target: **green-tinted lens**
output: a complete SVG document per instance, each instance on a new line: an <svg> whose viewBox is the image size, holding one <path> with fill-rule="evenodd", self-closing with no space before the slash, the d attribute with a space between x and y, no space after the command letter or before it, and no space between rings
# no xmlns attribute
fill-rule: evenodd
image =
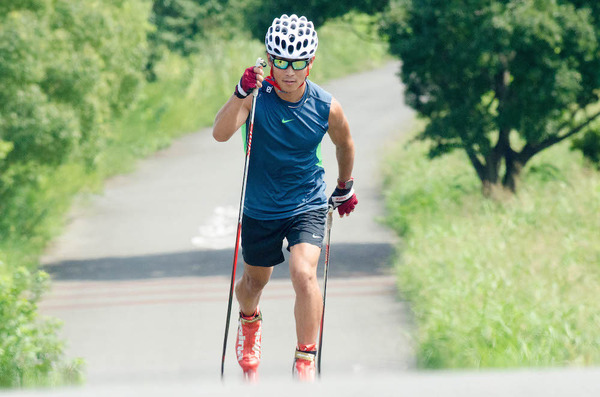
<svg viewBox="0 0 600 397"><path fill-rule="evenodd" d="M308 60L295 60L297 61L292 61L292 68L295 70L301 70L307 67L307 66L309 62Z"/></svg>
<svg viewBox="0 0 600 397"><path fill-rule="evenodd" d="M282 59L272 58L274 66L277 68L282 69L287 69L289 62L285 60Z"/></svg>

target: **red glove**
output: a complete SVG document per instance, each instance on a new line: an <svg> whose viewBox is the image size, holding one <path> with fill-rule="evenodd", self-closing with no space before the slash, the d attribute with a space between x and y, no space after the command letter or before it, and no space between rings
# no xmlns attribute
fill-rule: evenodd
<svg viewBox="0 0 600 397"><path fill-rule="evenodd" d="M257 73L254 72L254 67L248 67L244 72L240 80L235 89L235 94L238 98L242 99L247 97L257 86Z"/></svg>
<svg viewBox="0 0 600 397"><path fill-rule="evenodd" d="M358 202L356 195L354 192L353 185L354 181L352 177L349 181L343 182L338 181L338 185L329 199L329 206L335 209L337 208L340 216L348 215L353 212Z"/></svg>

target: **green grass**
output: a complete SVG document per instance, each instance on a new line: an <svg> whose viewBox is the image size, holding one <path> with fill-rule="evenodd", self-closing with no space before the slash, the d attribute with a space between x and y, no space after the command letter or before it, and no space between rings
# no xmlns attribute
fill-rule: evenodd
<svg viewBox="0 0 600 397"><path fill-rule="evenodd" d="M389 223L403 238L402 253L397 263L398 282L403 295L410 301L417 325L418 364L424 368L533 367L600 364L600 301L596 298L600 287L600 247L598 240L600 221L600 174L586 167L580 154L568 151L568 144L548 149L527 168L517 196L500 201L492 201L481 196L479 182L465 157L458 153L432 161L425 159L425 143L397 146L388 156L386 201L389 209Z"/></svg>

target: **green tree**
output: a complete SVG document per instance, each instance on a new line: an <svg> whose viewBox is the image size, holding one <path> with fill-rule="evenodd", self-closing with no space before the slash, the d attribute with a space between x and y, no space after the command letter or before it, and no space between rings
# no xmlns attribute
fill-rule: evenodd
<svg viewBox="0 0 600 397"><path fill-rule="evenodd" d="M577 136L573 141L573 148L581 151L585 157L595 164L600 171L600 122L596 121L584 132L582 136ZM588 7L591 11L591 16L595 29L597 41L600 42L600 2L596 1L580 0L573 0L572 3L579 7ZM596 56L600 57L600 53Z"/></svg>
<svg viewBox="0 0 600 397"><path fill-rule="evenodd" d="M218 31L227 38L232 38L232 27L238 22L239 10L231 9L230 0L154 0L152 8L151 21L155 26L154 31L148 36L154 45L164 45L170 50L186 56L196 52L201 46L199 41ZM239 26L235 26L235 31L240 30Z"/></svg>
<svg viewBox="0 0 600 397"><path fill-rule="evenodd" d="M244 30L242 15L239 9L232 4L233 0L152 0L150 19L153 28L148 34L150 49L149 57L145 66L146 78L150 81L156 80L155 66L163 57L166 51L171 51L182 55L186 57L192 54L197 53L203 48L203 40L221 39L230 40L234 39L235 35Z"/></svg>
<svg viewBox="0 0 600 397"><path fill-rule="evenodd" d="M482 183L484 194L488 195L501 186L515 193L520 172L532 157L551 146L590 128L600 116L597 105L600 83L600 65L598 31L593 15L598 13L598 6L587 1L545 0L399 0L392 3L383 22L383 31L389 36L391 51L402 59L401 75L406 87L406 102L430 121L420 137L432 143L430 156L438 156L455 149L464 150Z"/></svg>
<svg viewBox="0 0 600 397"><path fill-rule="evenodd" d="M74 2L67 0L22 0L1 3L0 9L0 121L0 233L4 236L13 232L27 236L44 215L33 207L37 187L41 179L56 167L69 161L80 162L92 168L108 137L110 120L125 111L134 103L143 82L143 67L146 57L146 35L149 9L143 0L109 0L101 2L86 0Z"/></svg>
<svg viewBox="0 0 600 397"><path fill-rule="evenodd" d="M292 14L303 15L313 22L317 28L329 19L341 16L351 11L357 11L370 14L383 11L389 2L389 0L341 0L337 1L321 0L314 0L306 2L300 2L296 0L231 0L238 3L238 9L241 9L244 15L244 21L247 27L255 38L264 41L266 31L271 24L274 18L281 16L283 14Z"/></svg>

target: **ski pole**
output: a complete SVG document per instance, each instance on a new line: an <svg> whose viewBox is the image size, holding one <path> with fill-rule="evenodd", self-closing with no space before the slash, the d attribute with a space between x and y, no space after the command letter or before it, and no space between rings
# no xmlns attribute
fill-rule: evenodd
<svg viewBox="0 0 600 397"><path fill-rule="evenodd" d="M324 268L324 278L323 299L323 303L322 316L320 324L319 343L318 347L317 368L318 374L320 378L321 375L321 363L322 351L323 337L324 323L325 313L326 297L327 287L328 273L330 253L330 247L331 233L333 217L333 206L329 206L328 210L326 227L327 231Z"/></svg>
<svg viewBox="0 0 600 397"><path fill-rule="evenodd" d="M258 94L258 88L253 89L253 96L250 117L250 123L248 133L246 138L247 143L243 176L239 209L238 222L234 254L229 295L226 321L223 346L221 369L221 379L223 379L228 335L231 313L237 263L239 249L241 236L241 229L246 188L246 184L248 175L248 168L252 139L256 102ZM266 63L263 59L258 57L255 66L258 67L262 66L265 67Z"/></svg>

